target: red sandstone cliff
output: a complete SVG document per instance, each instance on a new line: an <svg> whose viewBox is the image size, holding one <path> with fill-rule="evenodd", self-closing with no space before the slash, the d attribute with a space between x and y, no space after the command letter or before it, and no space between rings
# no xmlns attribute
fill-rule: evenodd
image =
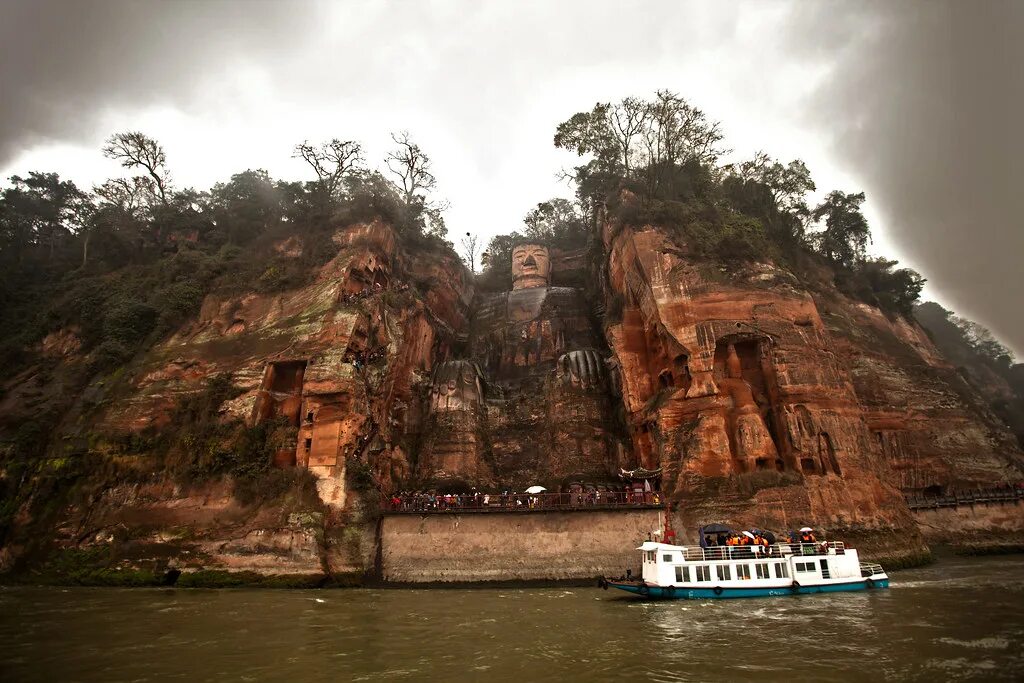
<svg viewBox="0 0 1024 683"><path fill-rule="evenodd" d="M1021 479L1021 455L1008 431L975 401L918 327L827 291L809 292L789 273L768 263L728 269L693 258L665 229L606 221L588 250L552 256L552 282L535 275L526 289L475 295L466 269L449 253L411 253L382 222L351 226L335 235L336 255L307 286L280 294L206 298L200 315L125 369L87 418L90 433L111 436L167 424L178 398L199 391L213 377L227 372L240 393L219 407L219 420L280 425L276 465L307 470L314 477L316 497L286 496L263 505L242 505L217 481L178 485L151 463L147 482L96 491L89 500L70 501L58 517L58 546L117 543L124 563L288 574L359 573L374 566L373 508L381 492L442 484L494 488L542 483L552 488L574 481L617 484L620 468L662 469L661 490L674 504L677 527L688 531L712 520L780 529L809 524L848 534L899 534L904 553L924 547L902 493L932 487L985 487ZM0 410L18 411L18 399L40 389L34 375L12 379ZM74 330L48 340L55 354L74 354ZM24 549L24 539L0 553L9 566ZM280 253L301 253L301 239L294 239ZM879 542L878 552L898 551Z"/></svg>

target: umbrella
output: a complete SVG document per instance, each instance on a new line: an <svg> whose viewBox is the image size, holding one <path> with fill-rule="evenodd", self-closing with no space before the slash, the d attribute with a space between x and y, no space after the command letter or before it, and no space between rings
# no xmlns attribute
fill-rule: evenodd
<svg viewBox="0 0 1024 683"><path fill-rule="evenodd" d="M798 531L803 532L812 532L813 530L812 528L808 527L803 527Z"/></svg>
<svg viewBox="0 0 1024 683"><path fill-rule="evenodd" d="M543 492L547 490L544 486L535 485L526 489L525 492L529 494L537 494Z"/></svg>
<svg viewBox="0 0 1024 683"><path fill-rule="evenodd" d="M714 523L702 527L703 533L727 533L732 530L728 527L719 523Z"/></svg>
<svg viewBox="0 0 1024 683"><path fill-rule="evenodd" d="M743 531L742 533L743 535L752 539L755 539L754 534L753 534L748 531Z"/></svg>
<svg viewBox="0 0 1024 683"><path fill-rule="evenodd" d="M768 531L762 531L762 536L767 540L770 545L776 543L776 536L772 532Z"/></svg>

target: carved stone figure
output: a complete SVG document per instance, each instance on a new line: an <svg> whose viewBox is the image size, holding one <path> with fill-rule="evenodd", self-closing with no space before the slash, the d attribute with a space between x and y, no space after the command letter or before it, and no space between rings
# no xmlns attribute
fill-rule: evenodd
<svg viewBox="0 0 1024 683"><path fill-rule="evenodd" d="M512 256L513 290L525 289L548 286L550 273L550 256L547 248L537 244L525 243L514 246Z"/></svg>
<svg viewBox="0 0 1024 683"><path fill-rule="evenodd" d="M607 367L600 351L601 339L582 291L573 287L550 287L551 266L548 250L541 245L526 243L514 246L511 261L513 290L479 296L473 310L467 349L470 359L437 364L432 378L428 409L430 413L416 467L421 480L457 479L479 486L495 480L513 487L539 483L551 487L573 477L595 481L612 478L617 471L623 433L612 405Z"/></svg>
<svg viewBox="0 0 1024 683"><path fill-rule="evenodd" d="M719 382L719 390L731 400L729 419L732 429L731 439L734 445L734 457L743 462L746 469L754 470L759 462L773 466L777 457L777 450L755 400L751 386L742 377L740 359L733 344L727 346L727 356L725 365L726 377Z"/></svg>

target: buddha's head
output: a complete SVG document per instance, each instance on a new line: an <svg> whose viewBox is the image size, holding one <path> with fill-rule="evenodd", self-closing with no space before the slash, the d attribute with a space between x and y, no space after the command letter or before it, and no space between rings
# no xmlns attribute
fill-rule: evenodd
<svg viewBox="0 0 1024 683"><path fill-rule="evenodd" d="M550 262L548 249L541 245L530 243L522 243L514 246L512 253L512 260L513 290L548 286L550 271Z"/></svg>

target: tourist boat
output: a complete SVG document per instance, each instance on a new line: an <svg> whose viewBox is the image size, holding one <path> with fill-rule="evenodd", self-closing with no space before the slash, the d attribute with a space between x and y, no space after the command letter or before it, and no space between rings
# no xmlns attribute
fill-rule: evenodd
<svg viewBox="0 0 1024 683"><path fill-rule="evenodd" d="M649 541L637 548L643 553L642 575L639 580L603 578L599 584L602 588L614 587L649 599L704 599L758 597L850 591L889 587L889 578L879 564L860 562L857 551L835 541L816 543L779 543L767 546L681 546Z"/></svg>

